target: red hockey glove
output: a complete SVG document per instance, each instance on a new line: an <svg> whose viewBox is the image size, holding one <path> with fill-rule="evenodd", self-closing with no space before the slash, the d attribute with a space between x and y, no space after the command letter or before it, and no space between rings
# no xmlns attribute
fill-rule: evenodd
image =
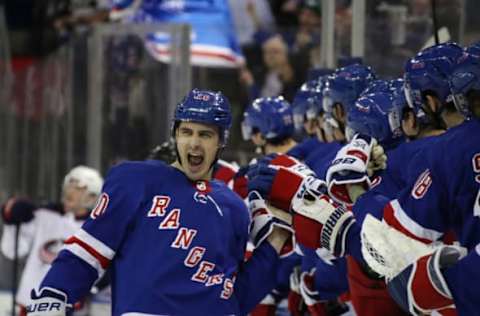
<svg viewBox="0 0 480 316"><path fill-rule="evenodd" d="M314 281L314 277L316 269L314 267L311 271L307 272L303 272L300 277L300 291L303 299L307 306L310 315L315 316L327 316L324 305L324 301L320 297L318 291L315 290Z"/></svg>
<svg viewBox="0 0 480 316"><path fill-rule="evenodd" d="M454 304L451 293L445 280L442 273L442 269L445 269L453 265L459 260L466 255L466 251L462 248L454 246L443 246L431 254L420 258L397 275L387 284L389 292L395 301L405 310L414 315L429 314L435 311L440 311L454 308Z"/></svg>

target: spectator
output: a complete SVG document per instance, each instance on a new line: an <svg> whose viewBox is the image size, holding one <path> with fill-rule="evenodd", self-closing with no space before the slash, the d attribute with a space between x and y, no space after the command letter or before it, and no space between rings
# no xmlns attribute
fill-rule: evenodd
<svg viewBox="0 0 480 316"><path fill-rule="evenodd" d="M292 101L296 91L305 79L306 73L306 68L301 65L295 65L289 57L287 45L281 35L276 34L265 41L262 46L263 62L264 65L258 69L254 69L256 75L253 75L251 71L247 68L240 69L240 78L247 88L249 93L249 96L252 101L259 97L269 97L282 95L290 102Z"/></svg>
<svg viewBox="0 0 480 316"><path fill-rule="evenodd" d="M269 5L266 0L229 0L230 10L233 20L233 22L239 43L242 47L254 45L255 41L254 35L259 30L263 30L269 32L273 31L275 28L275 22Z"/></svg>

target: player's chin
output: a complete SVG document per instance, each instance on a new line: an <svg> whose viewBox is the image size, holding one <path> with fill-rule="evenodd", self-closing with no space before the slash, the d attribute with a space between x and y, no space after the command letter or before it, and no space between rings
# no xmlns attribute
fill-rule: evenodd
<svg viewBox="0 0 480 316"><path fill-rule="evenodd" d="M189 163L188 168L188 177L193 181L205 179L205 178L208 173L208 168L204 164L200 165L190 165Z"/></svg>

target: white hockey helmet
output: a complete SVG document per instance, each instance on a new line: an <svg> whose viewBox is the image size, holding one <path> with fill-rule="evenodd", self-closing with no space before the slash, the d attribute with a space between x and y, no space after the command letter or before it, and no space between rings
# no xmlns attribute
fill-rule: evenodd
<svg viewBox="0 0 480 316"><path fill-rule="evenodd" d="M65 190L66 186L70 184L74 184L78 187L85 187L88 193L98 196L101 192L103 184L103 179L99 172L92 168L81 165L79 165L70 170L70 172L65 176L63 184L63 190Z"/></svg>

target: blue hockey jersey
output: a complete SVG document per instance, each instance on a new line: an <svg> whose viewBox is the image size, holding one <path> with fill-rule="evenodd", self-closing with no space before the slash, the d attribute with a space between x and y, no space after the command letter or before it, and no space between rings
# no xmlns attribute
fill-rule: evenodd
<svg viewBox="0 0 480 316"><path fill-rule="evenodd" d="M409 185L397 195L397 198L388 203L384 212L384 218L389 224L415 238L428 243L440 239L447 231L453 231L461 245L471 249L480 241L480 136L480 120L471 120L449 130L416 155L409 166L414 170L409 173Z"/></svg>
<svg viewBox="0 0 480 316"><path fill-rule="evenodd" d="M411 166L416 168L416 177L412 177L409 186L399 194L398 198L388 203L384 212L384 218L387 223L412 237L427 243L442 238L446 232L453 231L461 245L469 249L471 253L454 267L447 270L446 277L459 315L479 315L480 305L480 293L476 284L480 276L478 272L480 232L480 120L474 119L466 122L448 131L423 151L417 154Z"/></svg>
<svg viewBox="0 0 480 316"><path fill-rule="evenodd" d="M158 161L128 162L112 168L106 179L102 194L89 219L76 234L67 241L67 246L60 254L41 285L59 289L67 293L69 302L74 302L88 292L92 284L107 268L111 270L112 284L112 315L126 315L130 313L137 315L244 315L259 302L275 285L275 273L278 262L278 255L269 243L262 243L248 262L243 263L250 218L244 202L224 184L218 181L204 181L192 182L179 170Z"/></svg>
<svg viewBox="0 0 480 316"><path fill-rule="evenodd" d="M386 152L387 158L387 168L376 174L372 182L372 188L358 198L352 209L358 222L362 223L367 213L371 214L380 219L383 217L383 208L388 201L395 198L408 184L410 172L415 172L415 168L410 166L410 164L417 153L421 151L426 147L430 146L438 137L433 136L419 139L409 142L405 142Z"/></svg>

